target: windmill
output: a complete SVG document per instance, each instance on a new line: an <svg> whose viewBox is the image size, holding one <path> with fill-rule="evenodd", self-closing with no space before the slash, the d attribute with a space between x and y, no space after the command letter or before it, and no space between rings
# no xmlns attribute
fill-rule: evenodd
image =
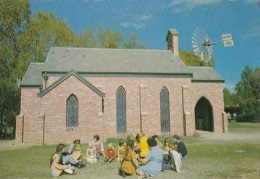
<svg viewBox="0 0 260 179"><path fill-rule="evenodd" d="M224 47L233 46L234 44L234 43L232 39L232 35L230 34L223 34L222 36L222 40L220 41L212 42L209 37L206 31L202 28L199 27L194 30L192 38L192 44L193 50L196 56L198 56L203 62L204 66L212 66L211 62L213 50L213 45L218 44L216 43L223 42Z"/></svg>

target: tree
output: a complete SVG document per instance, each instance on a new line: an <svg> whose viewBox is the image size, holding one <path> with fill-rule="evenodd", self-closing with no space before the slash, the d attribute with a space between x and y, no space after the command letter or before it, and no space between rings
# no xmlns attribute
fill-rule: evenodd
<svg viewBox="0 0 260 179"><path fill-rule="evenodd" d="M225 108L227 106L235 106L236 104L236 94L232 93L226 88L225 87L223 91L224 95L224 104Z"/></svg>
<svg viewBox="0 0 260 179"><path fill-rule="evenodd" d="M0 136L2 136L3 130L2 131L3 125L14 125L15 117L19 112L20 104L20 91L17 85L17 79L21 79L27 69L30 62L41 62L45 61L47 52L48 52L50 47L55 46L74 46L76 38L73 32L67 24L61 19L56 17L52 14L47 14L43 12L39 12L36 18L32 18L30 13L30 8L28 0L4 0L0 2L0 37L1 35L0 44L0 69L1 67L0 76L0 83L1 87L0 94Z"/></svg>
<svg viewBox="0 0 260 179"><path fill-rule="evenodd" d="M186 51L180 50L179 55L186 65L191 66L204 66L204 62L197 56L191 51ZM212 58L211 61L209 63L211 67L214 67L215 65L214 61Z"/></svg>
<svg viewBox="0 0 260 179"><path fill-rule="evenodd" d="M235 88L237 92L237 99L239 104L242 108L243 114L246 115L260 115L260 101L259 103L260 96L260 69L259 67L254 70L249 67L247 65L241 75L241 80L237 83Z"/></svg>
<svg viewBox="0 0 260 179"><path fill-rule="evenodd" d="M0 3L0 65L0 120L0 137L4 136L3 135L3 128L6 128L10 123L13 124L15 117L19 110L19 105L20 93L17 87L16 82L17 77L16 68L16 60L20 53L19 47L17 46L18 42L18 36L23 33L27 26L27 24L30 19L30 8L28 0L1 0Z"/></svg>
<svg viewBox="0 0 260 179"><path fill-rule="evenodd" d="M144 44L140 43L137 42L138 38L139 37L135 34L130 34L129 37L128 42L127 40L124 44L124 47L127 49L146 49L146 46Z"/></svg>
<svg viewBox="0 0 260 179"><path fill-rule="evenodd" d="M105 30L99 25L95 31L88 27L80 37L76 36L69 26L65 23L63 19L55 17L54 14L50 13L38 12L36 17L32 19L30 9L29 0L1 0L0 5L0 83L0 137L2 136L3 126L15 126L15 116L19 113L20 103L20 91L17 85L17 80L22 78L30 63L31 62L44 62L46 58L46 54L52 46L87 47L110 48L118 48L123 47L124 39L122 32L111 30ZM138 37L134 35L132 39L131 39L134 45L128 47L131 48L143 47L136 42Z"/></svg>
<svg viewBox="0 0 260 179"><path fill-rule="evenodd" d="M130 34L128 41L125 41L124 38L123 34L119 31L113 30L103 30L102 26L97 26L97 29L87 28L84 32L77 40L78 47L79 46L83 47L98 48L124 48L122 47L129 49L145 49L146 47L144 44L137 42L138 38L139 37L135 34Z"/></svg>
<svg viewBox="0 0 260 179"><path fill-rule="evenodd" d="M61 19L56 17L51 13L48 14L43 12L38 12L36 18L31 18L27 28L19 37L19 43L18 44L22 50L20 53L21 57L18 61L23 61L25 59L31 62L41 62L45 61L47 53L51 47L56 46L74 46L76 40L76 36L69 26Z"/></svg>

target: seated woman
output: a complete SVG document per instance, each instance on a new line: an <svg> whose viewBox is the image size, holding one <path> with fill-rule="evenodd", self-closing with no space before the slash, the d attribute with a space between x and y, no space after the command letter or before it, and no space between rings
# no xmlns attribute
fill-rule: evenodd
<svg viewBox="0 0 260 179"><path fill-rule="evenodd" d="M171 153L170 155L171 147L170 148L171 144L170 138L165 138L164 143L162 147L163 157L162 166L162 170L170 170L172 165L171 160Z"/></svg>
<svg viewBox="0 0 260 179"><path fill-rule="evenodd" d="M170 148L172 148L171 153L173 158L173 162L171 163L175 164L173 166L175 169L177 173L184 173L180 170L182 166L182 161L183 159L187 159L187 150L185 144L181 141L180 136L176 135L173 136L174 144L177 145L177 150L172 147Z"/></svg>
<svg viewBox="0 0 260 179"><path fill-rule="evenodd" d="M139 141L140 155L139 153L140 158L145 158L147 155L149 151L149 147L147 142L147 138L143 132L140 132L139 135Z"/></svg>
<svg viewBox="0 0 260 179"><path fill-rule="evenodd" d="M156 140L153 138L149 138L147 141L150 151L144 159L140 158L137 159L140 161L140 162L145 164L137 169L136 171L139 176L138 178L144 178L147 176L154 176L158 175L161 171L162 166L163 154L161 148L158 147L157 144Z"/></svg>
<svg viewBox="0 0 260 179"><path fill-rule="evenodd" d="M162 144L161 143L158 135L153 135L152 138L154 138L156 140L157 144L158 147L162 147Z"/></svg>
<svg viewBox="0 0 260 179"><path fill-rule="evenodd" d="M134 141L132 140L127 140L126 145L127 143L127 147L125 152L125 156L122 160L121 167L118 174L124 177L127 175L135 175L136 173L136 167L140 166L139 165L138 162L136 158L136 154L133 149L134 145Z"/></svg>

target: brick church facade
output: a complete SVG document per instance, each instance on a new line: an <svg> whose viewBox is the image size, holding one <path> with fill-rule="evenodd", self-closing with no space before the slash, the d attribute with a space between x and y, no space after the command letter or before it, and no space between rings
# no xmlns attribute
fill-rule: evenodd
<svg viewBox="0 0 260 179"><path fill-rule="evenodd" d="M21 106L20 113L16 119L16 141L40 144L56 144L60 142L69 143L74 140L75 136L79 136L83 144L91 140L95 134L99 134L103 140L109 137L123 137L130 133L135 134L142 130L146 135L167 135L178 134L182 136L192 136L196 130L203 130L221 133L228 131L226 116L224 112L224 103L223 96L224 80L210 67L190 67L185 65L178 55L178 32L174 29L169 29L167 37L168 50L119 49L85 48L61 47L52 47L48 53L45 63L31 63L21 82Z"/></svg>

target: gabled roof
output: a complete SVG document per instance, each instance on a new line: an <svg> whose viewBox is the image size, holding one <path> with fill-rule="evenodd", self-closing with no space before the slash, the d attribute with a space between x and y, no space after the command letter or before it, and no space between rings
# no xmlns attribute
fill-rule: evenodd
<svg viewBox="0 0 260 179"><path fill-rule="evenodd" d="M38 94L39 97L41 97L48 93L49 92L57 86L67 79L71 76L73 75L74 76L87 86L97 94L101 97L105 97L105 93L102 92L97 88L86 80L79 75L73 70L72 70L69 72L61 78L51 85L39 93Z"/></svg>
<svg viewBox="0 0 260 179"><path fill-rule="evenodd" d="M65 72L69 71L73 69L79 73L85 73L83 72L94 73L114 73L151 74L164 74L168 73L172 74L177 73L182 73L182 74L187 72L187 67L179 57L173 55L172 51L164 50L154 50L132 49L113 49L91 48L83 48L61 47L52 47L47 56L43 70L49 72Z"/></svg>
<svg viewBox="0 0 260 179"><path fill-rule="evenodd" d="M44 65L44 63L31 63L28 68L26 72L21 81L20 85L21 87L28 86L33 86L31 87L35 86L40 87L42 84L42 69Z"/></svg>
<svg viewBox="0 0 260 179"><path fill-rule="evenodd" d="M211 67L197 67L199 66L193 67L195 66L191 67L192 66L188 67L191 71L192 71L193 75L192 81L195 82L204 82L202 81L207 82L205 81L214 82L224 82L224 81L216 71Z"/></svg>
<svg viewBox="0 0 260 179"><path fill-rule="evenodd" d="M48 53L45 63L34 63L30 65L21 82L21 87L32 86L41 86L43 81L42 78L42 74L46 72L49 74L57 74L61 76L73 70L79 75L89 75L107 76L111 75L120 76L129 76L140 77L144 76L152 77L156 76L163 77L181 77L190 78L194 81L209 82L223 82L224 80L217 74L213 68L209 67L188 67L179 57L174 55L170 50L156 50L134 49L113 49L91 48L61 47L52 47ZM175 33L173 32L169 31L171 33Z"/></svg>

